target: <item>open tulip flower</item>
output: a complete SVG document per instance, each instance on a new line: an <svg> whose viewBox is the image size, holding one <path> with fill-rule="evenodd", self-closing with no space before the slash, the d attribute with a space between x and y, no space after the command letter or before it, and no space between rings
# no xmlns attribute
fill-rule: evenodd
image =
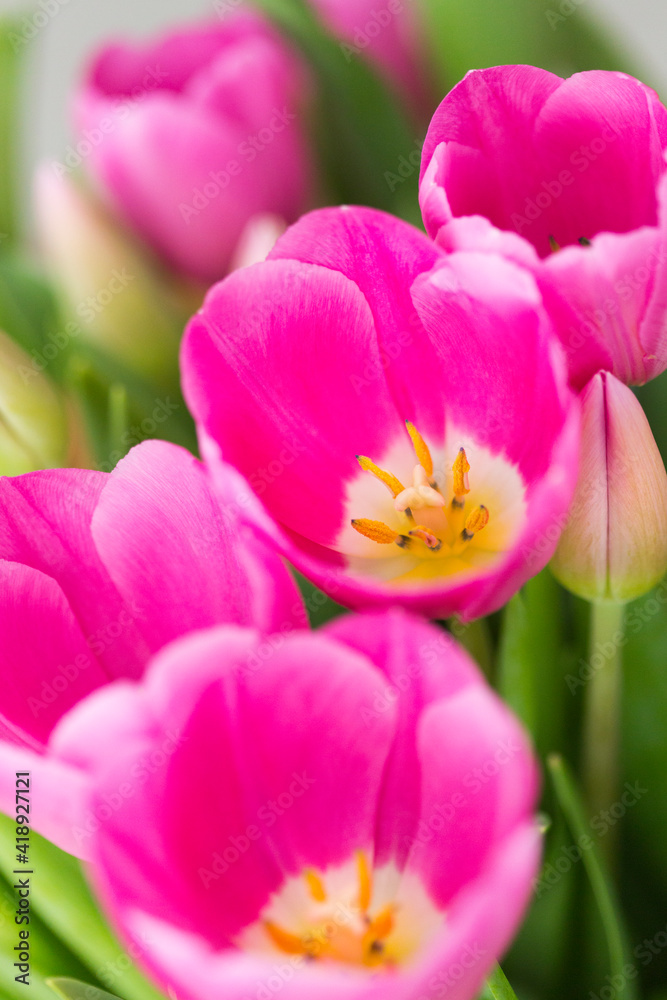
<svg viewBox="0 0 667 1000"><path fill-rule="evenodd" d="M107 46L98 53L77 98L76 110L81 142L90 145L85 167L125 222L177 270L204 283L218 279L226 273L238 242L252 217L271 213L292 222L307 205L310 183L310 159L301 126L304 68L271 27L257 14L242 10L225 19L174 31L165 37L142 46L123 43Z"/></svg>
<svg viewBox="0 0 667 1000"><path fill-rule="evenodd" d="M112 474L83 470L51 470L0 480L0 568L2 611L0 618L0 661L13 666L4 678L0 700L0 801L7 812L13 807L16 770L32 769L40 789L31 813L32 826L73 853L83 853L86 844L74 833L83 775L75 760L69 764L58 757L58 723L76 703L116 678L140 678L148 659L165 644L191 630L223 622L251 625L265 632L283 632L305 623L305 612L293 582L277 555L265 551L244 523L243 508L222 502L211 494L203 466L181 447L153 440L135 447Z"/></svg>
<svg viewBox="0 0 667 1000"><path fill-rule="evenodd" d="M439 629L394 611L340 619L320 633L299 632L285 638L259 670L248 669L262 638L252 630L224 625L178 640L157 654L143 680L107 686L69 715L62 738L73 754L79 746L90 757L91 811L99 820L92 842L92 877L115 922L146 966L168 993L192 1000L241 1000L266 997L379 1000L443 995L469 1000L510 940L529 897L539 857L539 837L532 813L537 789L536 770L525 734L464 652ZM175 751L145 779L141 763L158 752L168 737Z"/></svg>
<svg viewBox="0 0 667 1000"><path fill-rule="evenodd" d="M436 617L458 614L468 619L497 609L550 558L573 490L577 471L578 410L567 386L565 363L532 276L513 263L487 253L444 253L411 226L373 210L342 208L311 213L283 236L266 262L234 274L210 292L200 313L190 322L182 358L186 395L200 430L202 450L214 473L221 454L248 478L283 531L274 538L293 562L339 602L358 607L399 602Z"/></svg>
<svg viewBox="0 0 667 1000"><path fill-rule="evenodd" d="M566 80L531 66L503 66L470 72L442 102L431 123L423 153L420 198L427 229L446 249L472 247L502 252L533 269L568 357L573 385L580 390L599 369L607 369L626 384L642 384L667 369L667 183L665 163L667 144L667 111L652 90L626 74L599 71L579 73Z"/></svg>

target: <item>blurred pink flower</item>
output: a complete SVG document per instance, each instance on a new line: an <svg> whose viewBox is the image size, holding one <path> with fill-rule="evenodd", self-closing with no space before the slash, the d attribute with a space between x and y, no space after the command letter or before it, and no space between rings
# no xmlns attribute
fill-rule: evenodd
<svg viewBox="0 0 667 1000"><path fill-rule="evenodd" d="M306 623L304 609L294 583L277 555L268 552L253 536L238 501L238 476L229 468L229 480L236 484L234 500L216 499L210 491L203 466L181 447L153 440L136 446L111 474L84 470L51 470L0 480L0 568L2 612L0 616L0 661L13 667L5 673L0 701L0 806L10 812L16 770L32 769L40 786L31 817L34 828L74 853L80 846L73 832L83 775L58 761L58 724L71 708L95 690L120 677L139 679L150 656L185 632L224 622L250 625L266 632L283 632Z"/></svg>
<svg viewBox="0 0 667 1000"><path fill-rule="evenodd" d="M177 29L157 40L140 45L123 42L108 45L96 55L76 98L76 116L79 134L75 155L85 160L86 167L121 217L174 268L206 284L225 275L240 236L253 215L271 213L292 222L306 208L309 199L311 167L300 118L306 89L304 67L260 16L243 10L219 22Z"/></svg>
<svg viewBox="0 0 667 1000"><path fill-rule="evenodd" d="M600 369L608 369L627 384L641 384L667 369L667 179L664 175L667 144L667 111L652 90L626 74L599 71L580 73L566 80L531 66L506 66L470 72L446 97L433 118L424 147L420 199L428 232L446 249L483 248L504 252L533 270L568 356L573 384L579 389Z"/></svg>
<svg viewBox="0 0 667 1000"><path fill-rule="evenodd" d="M346 60L365 58L373 63L416 108L425 106L426 80L424 72L425 60L419 4L411 0L322 0L311 0L329 27L343 39L341 48Z"/></svg>
<svg viewBox="0 0 667 1000"><path fill-rule="evenodd" d="M509 943L529 897L538 862L539 839L533 816L537 786L536 769L525 734L464 652L440 630L396 612L342 618L320 632L287 636L257 671L247 666L256 659L262 638L252 631L226 625L179 640L158 654L142 682L122 682L99 692L69 716L62 738L68 754L84 759L92 781L92 877L117 926L134 944L134 953L166 990L187 1000L233 1000L274 995L325 1000L409 1000L446 989L452 1000L472 1000L491 966Z"/></svg>
<svg viewBox="0 0 667 1000"><path fill-rule="evenodd" d="M398 602L434 617L484 615L498 608L550 559L576 482L578 410L566 385L565 365L532 276L503 257L482 253L442 253L422 234L402 221L369 209L324 209L304 217L280 239L266 262L234 274L211 290L201 311L190 322L181 356L185 391L200 432L201 449L214 474L221 454L247 477L282 530L266 527L291 560L339 602L358 608ZM286 448L297 460L281 461Z"/></svg>

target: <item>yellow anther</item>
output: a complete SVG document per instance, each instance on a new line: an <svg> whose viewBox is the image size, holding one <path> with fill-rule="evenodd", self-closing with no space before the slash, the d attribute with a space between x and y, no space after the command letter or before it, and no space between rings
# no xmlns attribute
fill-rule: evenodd
<svg viewBox="0 0 667 1000"><path fill-rule="evenodd" d="M485 506L481 505L470 513L465 523L465 527L462 533L462 537L466 542L473 538L475 534L482 530L487 524L489 520L489 511Z"/></svg>
<svg viewBox="0 0 667 1000"><path fill-rule="evenodd" d="M327 898L324 884L317 874L310 870L306 870L304 874L310 893L313 899L318 902L324 902Z"/></svg>
<svg viewBox="0 0 667 1000"><path fill-rule="evenodd" d="M390 934L394 927L394 908L393 904L388 904L373 918L367 932L367 936L375 940L383 940Z"/></svg>
<svg viewBox="0 0 667 1000"><path fill-rule="evenodd" d="M442 545L442 541L438 538L423 525L419 525L409 531L409 535L420 539L430 550L439 550Z"/></svg>
<svg viewBox="0 0 667 1000"><path fill-rule="evenodd" d="M453 486L455 505L462 506L462 500L470 491L468 477L468 473L470 469L470 465L467 459L466 453L463 447L461 447L452 468L454 477Z"/></svg>
<svg viewBox="0 0 667 1000"><path fill-rule="evenodd" d="M359 884L359 890L358 903L362 912L366 912L370 904L372 893L372 874L365 853L360 850L357 854L357 869Z"/></svg>
<svg viewBox="0 0 667 1000"><path fill-rule="evenodd" d="M549 242L550 248L552 253L558 252L561 248L554 236L550 234L549 237Z"/></svg>
<svg viewBox="0 0 667 1000"><path fill-rule="evenodd" d="M381 469L369 458L365 456L359 455L356 458L362 470L371 472L374 475L389 489L393 497L395 497L404 490L404 487L398 479L391 473Z"/></svg>
<svg viewBox="0 0 667 1000"><path fill-rule="evenodd" d="M308 949L302 938L297 935L287 931L272 922L266 921L264 927L268 935L276 946L287 954L298 955L304 954Z"/></svg>
<svg viewBox="0 0 667 1000"><path fill-rule="evenodd" d="M429 479L433 476L433 461L429 449L421 435L412 423L406 420L406 427L410 436L419 463L425 470Z"/></svg>
<svg viewBox="0 0 667 1000"><path fill-rule="evenodd" d="M365 537L375 542L382 544L388 544L399 541L401 535L383 522L370 519L362 518L360 519L352 519L351 523L354 529Z"/></svg>

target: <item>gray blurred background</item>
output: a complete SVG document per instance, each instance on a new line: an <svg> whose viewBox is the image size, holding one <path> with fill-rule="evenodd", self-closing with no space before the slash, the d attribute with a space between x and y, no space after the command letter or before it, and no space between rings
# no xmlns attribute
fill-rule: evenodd
<svg viewBox="0 0 667 1000"><path fill-rule="evenodd" d="M28 171L39 159L60 157L71 139L68 118L69 96L88 52L100 41L114 35L138 35L151 32L171 22L215 13L212 0L56 0L60 5L58 11L36 35L28 49L27 109L28 133L26 137L25 161ZM633 62L646 80L661 90L663 99L667 99L667 0L575 0L576 6L607 23L618 45L634 54ZM0 0L0 12L29 13L35 6L25 0ZM553 7L557 11L562 0L554 0ZM573 17L580 17L580 10L574 10Z"/></svg>

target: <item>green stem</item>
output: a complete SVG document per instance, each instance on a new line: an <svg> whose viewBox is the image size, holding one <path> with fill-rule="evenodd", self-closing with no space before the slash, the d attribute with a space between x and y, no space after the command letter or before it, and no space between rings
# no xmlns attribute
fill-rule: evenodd
<svg viewBox="0 0 667 1000"><path fill-rule="evenodd" d="M496 1000L517 1000L516 995L500 966L496 965L494 969L489 976L486 982L487 992Z"/></svg>
<svg viewBox="0 0 667 1000"><path fill-rule="evenodd" d="M588 683L584 723L583 770L585 791L592 816L611 807L617 798L620 784L619 738L621 706L622 656L624 605L610 602L592 604L589 656L589 663L593 672ZM609 859L611 838L607 837L603 848Z"/></svg>

